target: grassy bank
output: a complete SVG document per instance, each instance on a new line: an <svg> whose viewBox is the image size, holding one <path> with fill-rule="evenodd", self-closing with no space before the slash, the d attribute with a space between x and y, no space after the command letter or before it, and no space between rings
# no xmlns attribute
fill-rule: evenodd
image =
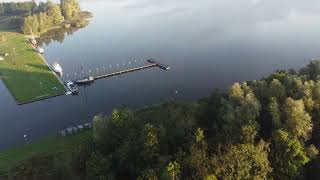
<svg viewBox="0 0 320 180"><path fill-rule="evenodd" d="M41 56L36 53L25 37L21 34L17 33L5 32L6 38L6 42L0 42L0 56L2 56L6 53L10 54L6 58L5 56L3 61L0 61L0 72L1 78L6 86L7 87L18 104L39 100L63 94L65 91L64 87L46 64ZM52 88L57 87L57 90Z"/></svg>
<svg viewBox="0 0 320 180"><path fill-rule="evenodd" d="M64 137L60 136L50 137L35 143L30 144L17 147L6 152L0 153L0 174L5 173L9 169L18 165L24 160L28 159L35 155L48 155L53 154L64 153L72 151L76 145L81 144L81 142L91 139L92 135L92 130L87 130L74 135Z"/></svg>

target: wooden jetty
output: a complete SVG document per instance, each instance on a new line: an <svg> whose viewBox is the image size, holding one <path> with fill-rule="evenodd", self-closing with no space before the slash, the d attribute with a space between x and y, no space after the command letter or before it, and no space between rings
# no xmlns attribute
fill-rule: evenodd
<svg viewBox="0 0 320 180"><path fill-rule="evenodd" d="M153 59L149 59L146 61L150 63L150 64L138 67L128 69L124 70L123 70L116 72L105 74L95 76L91 76L81 79L77 79L79 80L74 81L74 83L80 85L84 84L88 84L92 83L96 80L97 80L101 79L115 76L127 73L141 70L154 67L158 67L164 70L168 70L171 68L168 66L164 65Z"/></svg>
<svg viewBox="0 0 320 180"><path fill-rule="evenodd" d="M147 61L150 63L155 64L160 68L165 70L169 70L170 68L170 67L160 63L160 62L157 61L153 59L148 59Z"/></svg>

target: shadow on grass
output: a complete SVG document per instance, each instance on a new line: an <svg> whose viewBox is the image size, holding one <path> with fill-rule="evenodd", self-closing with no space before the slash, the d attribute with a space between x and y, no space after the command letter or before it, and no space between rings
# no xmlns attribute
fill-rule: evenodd
<svg viewBox="0 0 320 180"><path fill-rule="evenodd" d="M29 63L25 65L32 67L33 67L37 69L48 71L51 71L49 67L46 65L44 65L32 64Z"/></svg>

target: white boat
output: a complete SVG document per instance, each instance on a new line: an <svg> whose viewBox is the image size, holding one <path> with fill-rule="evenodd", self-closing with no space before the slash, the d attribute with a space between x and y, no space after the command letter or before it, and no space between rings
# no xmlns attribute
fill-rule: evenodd
<svg viewBox="0 0 320 180"><path fill-rule="evenodd" d="M77 94L79 90L78 89L78 88L74 83L70 81L66 81L66 83L65 84L69 91L73 94Z"/></svg>
<svg viewBox="0 0 320 180"><path fill-rule="evenodd" d="M92 76L88 76L90 77L87 77L83 79L78 80L74 83L79 84L89 84L94 82L94 77Z"/></svg>
<svg viewBox="0 0 320 180"><path fill-rule="evenodd" d="M44 54L44 49L40 47L38 47L37 50L40 54Z"/></svg>
<svg viewBox="0 0 320 180"><path fill-rule="evenodd" d="M52 68L54 72L55 72L61 75L63 74L63 72L62 68L58 62L54 62L53 64L53 68Z"/></svg>

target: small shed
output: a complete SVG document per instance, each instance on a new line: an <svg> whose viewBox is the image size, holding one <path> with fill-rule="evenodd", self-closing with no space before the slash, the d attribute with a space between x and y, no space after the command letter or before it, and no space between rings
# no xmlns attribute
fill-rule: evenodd
<svg viewBox="0 0 320 180"><path fill-rule="evenodd" d="M1 55L0 57L0 61L3 61L4 59Z"/></svg>

